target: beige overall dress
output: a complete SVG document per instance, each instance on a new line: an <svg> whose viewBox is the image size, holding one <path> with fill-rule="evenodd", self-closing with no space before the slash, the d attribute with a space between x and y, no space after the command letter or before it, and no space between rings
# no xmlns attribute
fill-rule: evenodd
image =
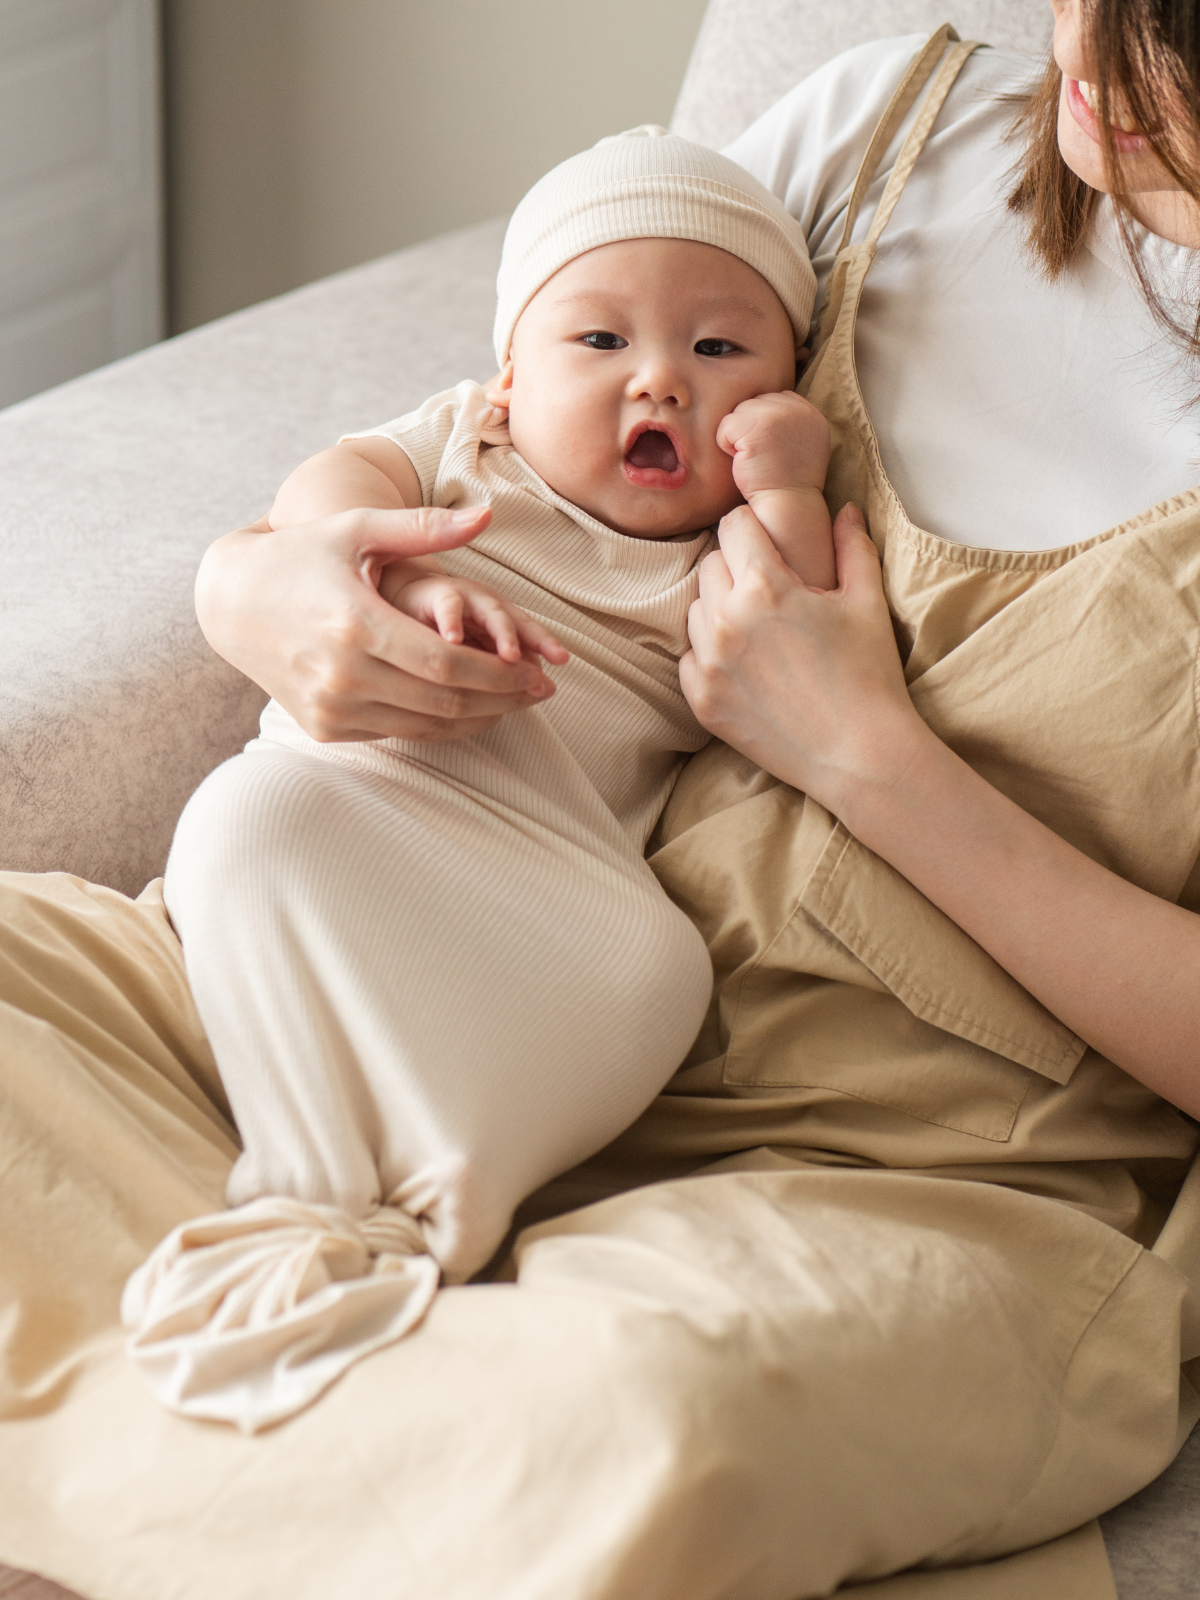
<svg viewBox="0 0 1200 1600"><path fill-rule="evenodd" d="M714 1003L695 1050L666 1092L618 1144L542 1197L545 1219L522 1234L505 1280L443 1290L417 1333L360 1364L295 1420L252 1438L162 1411L127 1364L116 1309L125 1276L170 1226L217 1205L238 1147L156 885L135 902L69 878L0 878L0 1561L41 1570L99 1600L802 1600L855 1584L872 1600L1113 1600L1095 1517L1165 1467L1200 1408L1179 1364L1200 1357L1200 1177L1184 1179L1197 1144L1195 1125L1087 1049L916 892L804 798L720 747L695 757L677 787L651 864L707 936L718 976ZM914 699L939 734L998 786L1096 858L1157 893L1199 906L1200 760L1194 685L1200 630L1200 495L1186 495L1081 545L1032 555L958 547L911 526L887 483L853 372L853 317L875 244L963 53L941 34L921 56L896 102L894 122L936 74L867 242L844 250L808 388L835 426L831 499L860 498L878 540ZM885 128L868 151L856 205L889 139ZM552 1217L553 1205L605 1191L608 1197Z"/></svg>

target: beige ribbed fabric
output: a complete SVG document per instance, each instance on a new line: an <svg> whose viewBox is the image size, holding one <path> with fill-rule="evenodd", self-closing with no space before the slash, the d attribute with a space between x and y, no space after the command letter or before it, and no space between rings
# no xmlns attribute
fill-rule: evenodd
<svg viewBox="0 0 1200 1600"><path fill-rule="evenodd" d="M526 194L509 220L497 282L498 303L493 340L499 365L507 362L512 333L523 310L541 286L572 259L607 243L648 237L692 240L722 248L755 268L775 290L792 321L797 349L807 344L817 285L803 229L774 195L728 157L650 124L602 141L554 168Z"/></svg>
<svg viewBox="0 0 1200 1600"><path fill-rule="evenodd" d="M494 522L472 547L446 557L446 566L488 584L546 621L572 653L553 699L469 740L428 746L398 740L319 746L275 703L263 713L260 738L203 783L182 816L167 869L166 900L184 945L188 974L245 1145L226 1192L232 1209L176 1228L131 1280L122 1305L133 1358L160 1401L176 1410L256 1429L302 1408L355 1360L406 1333L428 1309L439 1275L461 1282L488 1262L522 1196L609 1141L645 1108L686 1052L706 1007L712 975L701 937L655 883L641 852L686 753L706 742L679 689L677 663L709 533L660 542L622 537L557 497L513 451L480 387L467 382L382 430L411 456L428 505L491 504Z"/></svg>

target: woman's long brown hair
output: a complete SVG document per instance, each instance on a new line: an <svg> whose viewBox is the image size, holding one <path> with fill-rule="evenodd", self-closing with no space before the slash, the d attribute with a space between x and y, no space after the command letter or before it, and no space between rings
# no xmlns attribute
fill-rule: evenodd
<svg viewBox="0 0 1200 1600"><path fill-rule="evenodd" d="M1135 244L1136 210L1134 198L1122 187L1111 122L1113 109L1124 108L1147 137L1149 145L1170 176L1190 197L1200 201L1200 0L1083 0L1083 24L1090 38L1095 67L1102 154L1123 240L1149 307L1160 325L1200 357L1200 303L1182 317L1150 280ZM1028 243L1048 277L1058 277L1076 257L1092 221L1101 196L1068 167L1058 149L1057 129L1062 74L1051 57L1045 76L1028 95L1019 99L1014 131L1025 139L1008 208L1028 218Z"/></svg>

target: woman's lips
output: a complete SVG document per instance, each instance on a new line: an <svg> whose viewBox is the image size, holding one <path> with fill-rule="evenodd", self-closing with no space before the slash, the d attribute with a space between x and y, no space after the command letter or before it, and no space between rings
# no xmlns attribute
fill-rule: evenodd
<svg viewBox="0 0 1200 1600"><path fill-rule="evenodd" d="M1091 140L1098 145L1102 143L1100 122L1089 101L1089 96L1096 99L1096 91L1092 85L1086 84L1086 94L1078 81L1064 75L1068 107L1077 123ZM1146 149L1148 142L1144 134L1123 128L1113 124L1112 135L1114 147L1119 151L1137 151Z"/></svg>
<svg viewBox="0 0 1200 1600"><path fill-rule="evenodd" d="M623 463L625 475L630 482L639 487L670 489L681 488L690 476L681 441L673 429L650 420L634 425L627 439Z"/></svg>

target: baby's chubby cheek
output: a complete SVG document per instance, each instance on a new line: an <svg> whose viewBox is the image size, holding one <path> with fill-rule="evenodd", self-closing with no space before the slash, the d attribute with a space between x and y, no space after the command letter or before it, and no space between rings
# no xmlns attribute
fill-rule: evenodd
<svg viewBox="0 0 1200 1600"><path fill-rule="evenodd" d="M600 474L599 451L596 437L566 410L532 404L521 405L515 396L509 412L509 433L514 449L552 489L571 501L579 501L581 489L598 481Z"/></svg>
<svg viewBox="0 0 1200 1600"><path fill-rule="evenodd" d="M552 458L554 437L545 414L544 396L523 394L514 382L509 404L508 419L509 434L515 449L541 476L545 477L544 465Z"/></svg>

